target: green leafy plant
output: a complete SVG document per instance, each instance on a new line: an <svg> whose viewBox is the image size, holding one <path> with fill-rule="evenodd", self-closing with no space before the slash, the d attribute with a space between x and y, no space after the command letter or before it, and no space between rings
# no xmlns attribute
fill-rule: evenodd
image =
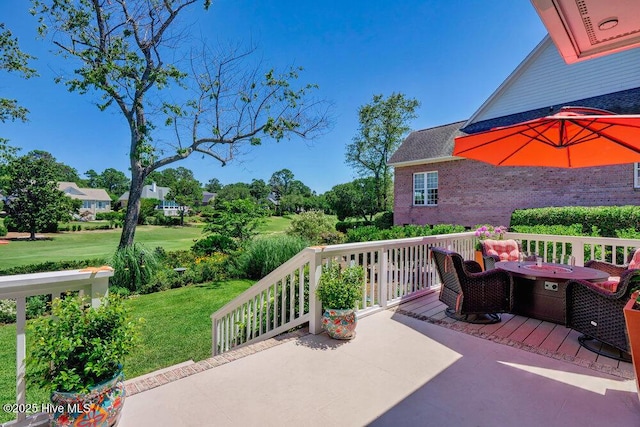
<svg viewBox="0 0 640 427"><path fill-rule="evenodd" d="M67 295L62 298L56 298L52 303L52 316L35 319L29 326L33 341L28 361L28 371L29 379L47 390L85 393L93 386L112 378L122 367L125 358L134 347L137 340L137 332L140 321L134 321L130 316L123 299L115 295L106 296L99 307L92 307L90 299L77 296Z"/></svg>
<svg viewBox="0 0 640 427"><path fill-rule="evenodd" d="M114 275L110 281L110 285L126 288L134 292L139 292L151 282L159 267L155 252L147 249L142 245L138 243L133 245L118 249L113 256L110 264L114 269Z"/></svg>
<svg viewBox="0 0 640 427"><path fill-rule="evenodd" d="M343 268L338 263L334 263L329 265L323 266L322 273L316 292L318 297L325 308L338 309L355 309L362 296L364 281L364 269L360 266L354 266Z"/></svg>

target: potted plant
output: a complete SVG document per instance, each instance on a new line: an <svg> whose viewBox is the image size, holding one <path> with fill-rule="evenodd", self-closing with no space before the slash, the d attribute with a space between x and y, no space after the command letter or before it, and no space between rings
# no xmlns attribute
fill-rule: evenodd
<svg viewBox="0 0 640 427"><path fill-rule="evenodd" d="M631 356L635 374L639 399L640 397L640 314L640 289L636 289L632 294L630 299L623 309L627 331Z"/></svg>
<svg viewBox="0 0 640 427"><path fill-rule="evenodd" d="M483 256L482 251L483 250L482 241L489 239L500 240L504 239L504 235L507 231L507 227L503 226L482 225L477 227L475 231L475 235L477 239L475 246L475 260L480 266L484 268Z"/></svg>
<svg viewBox="0 0 640 427"><path fill-rule="evenodd" d="M330 337L337 339L355 339L355 330L357 322L356 309L358 303L362 298L364 282L364 269L360 266L354 266L343 268L336 262L323 267L322 274L316 291L318 298L322 303L324 312L322 322Z"/></svg>
<svg viewBox="0 0 640 427"><path fill-rule="evenodd" d="M52 302L51 316L36 318L29 327L33 341L28 361L28 374L30 380L51 392L52 426L86 425L107 427L117 425L125 395L123 370L123 358L132 351L136 341L138 322L132 320L122 298L112 294L103 299L100 307L92 307L90 299L77 296L67 295Z"/></svg>

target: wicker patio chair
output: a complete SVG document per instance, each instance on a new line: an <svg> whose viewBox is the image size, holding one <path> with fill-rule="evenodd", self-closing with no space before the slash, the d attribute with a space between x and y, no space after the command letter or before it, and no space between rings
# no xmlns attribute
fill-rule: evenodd
<svg viewBox="0 0 640 427"><path fill-rule="evenodd" d="M482 256L484 263L484 270L490 270L495 268L495 263L499 261L519 261L519 255L522 251L520 243L513 239L499 240L488 239L481 241L482 251ZM533 260L535 260L535 256L533 256Z"/></svg>
<svg viewBox="0 0 640 427"><path fill-rule="evenodd" d="M460 254L440 248L431 248L431 253L442 282L439 299L447 305L445 312L451 318L471 323L498 323L501 319L499 313L510 312L512 308L512 278L508 273L497 269L483 272L480 265L474 261L464 261Z"/></svg>
<svg viewBox="0 0 640 427"><path fill-rule="evenodd" d="M639 285L636 281L640 274L640 248L630 258L629 266L623 267L600 261L591 261L584 263L586 267L595 268L609 273L612 280L601 283L595 283L579 280L572 280L567 283L567 326L583 334L578 339L581 345L591 351L619 360L630 361L629 347L623 308L628 301L634 287Z"/></svg>

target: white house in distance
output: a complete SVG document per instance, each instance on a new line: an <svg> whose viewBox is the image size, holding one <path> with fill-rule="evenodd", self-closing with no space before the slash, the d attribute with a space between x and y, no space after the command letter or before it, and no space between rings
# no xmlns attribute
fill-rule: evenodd
<svg viewBox="0 0 640 427"><path fill-rule="evenodd" d="M155 182L150 185L145 185L142 190L141 199L156 199L161 202L156 207L157 210L162 210L165 216L179 216L181 207L174 201L165 199L170 191L170 187L165 187L157 186ZM127 191L117 200L123 207L127 205L129 197L129 192Z"/></svg>
<svg viewBox="0 0 640 427"><path fill-rule="evenodd" d="M95 219L96 214L98 213L111 211L111 199L105 189L85 188L80 188L75 182L58 182L58 189L63 192L72 199L77 199L82 201L82 205L80 209L81 216L91 219Z"/></svg>

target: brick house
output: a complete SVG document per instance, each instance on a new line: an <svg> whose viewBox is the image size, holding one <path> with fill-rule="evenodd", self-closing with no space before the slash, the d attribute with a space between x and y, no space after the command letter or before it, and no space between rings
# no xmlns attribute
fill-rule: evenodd
<svg viewBox="0 0 640 427"><path fill-rule="evenodd" d="M455 137L513 124L554 113L564 106L583 106L607 110L620 114L640 114L640 73L636 70L640 59L640 49L633 49L574 64L568 65L562 60L550 38L546 37L468 120L412 132L388 161L395 171L394 188L394 224L429 224L452 223L471 227L483 223L508 226L512 212L517 209L553 206L592 206L637 204L640 200L640 171L637 164L572 169L529 167L497 167L484 163L452 156Z"/></svg>

